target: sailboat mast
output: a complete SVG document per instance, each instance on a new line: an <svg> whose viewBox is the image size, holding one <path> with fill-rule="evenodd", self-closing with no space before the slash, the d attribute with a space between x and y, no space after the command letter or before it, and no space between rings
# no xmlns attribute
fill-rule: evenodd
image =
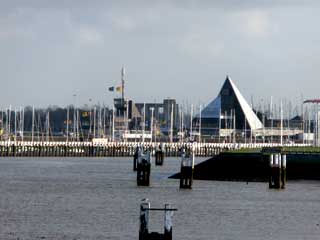
<svg viewBox="0 0 320 240"><path fill-rule="evenodd" d="M66 125L67 123L66 128L66 136L67 134L66 139L67 143L69 140L69 105L67 108L67 121Z"/></svg>
<svg viewBox="0 0 320 240"><path fill-rule="evenodd" d="M96 124L95 126L96 122L96 107L94 107L94 111L93 124L93 138L97 137L96 136Z"/></svg>
<svg viewBox="0 0 320 240"><path fill-rule="evenodd" d="M112 142L114 142L115 132L115 121L114 116L115 118L115 111L114 106L113 104L112 117Z"/></svg>
<svg viewBox="0 0 320 240"><path fill-rule="evenodd" d="M17 135L17 110L15 109L14 115L15 113L14 120L14 141L18 140L16 139L17 137L16 133Z"/></svg>
<svg viewBox="0 0 320 240"><path fill-rule="evenodd" d="M143 120L143 124L142 137L142 141L144 144L145 132L145 128L146 114L145 115L146 109L146 105L144 102Z"/></svg>
<svg viewBox="0 0 320 240"><path fill-rule="evenodd" d="M32 112L32 136L31 140L32 138L32 144L34 141L34 120L35 110L33 105Z"/></svg>
<svg viewBox="0 0 320 240"><path fill-rule="evenodd" d="M22 127L22 141L24 141L24 126L25 112L24 107L22 110L22 125L21 123Z"/></svg>
<svg viewBox="0 0 320 240"><path fill-rule="evenodd" d="M81 123L80 118L80 111L81 110L77 109L77 141L81 140L80 139L80 129L81 131L80 126Z"/></svg>
<svg viewBox="0 0 320 240"><path fill-rule="evenodd" d="M282 101L281 99L280 108L280 143L282 147L283 144L283 110Z"/></svg>
<svg viewBox="0 0 320 240"><path fill-rule="evenodd" d="M200 103L199 121L199 141L201 144L201 132L202 128L201 130L202 119L202 115L201 117L202 111L202 106Z"/></svg>
<svg viewBox="0 0 320 240"><path fill-rule="evenodd" d="M9 131L8 130L9 134L9 140L11 140L11 106L10 104L9 111L9 123L8 127Z"/></svg>
<svg viewBox="0 0 320 240"><path fill-rule="evenodd" d="M193 121L193 103L191 106L190 122L190 138L192 138L193 124L192 119Z"/></svg>
<svg viewBox="0 0 320 240"><path fill-rule="evenodd" d="M170 141L172 144L173 140L173 110L174 106L172 103L171 110L171 117L170 132Z"/></svg>

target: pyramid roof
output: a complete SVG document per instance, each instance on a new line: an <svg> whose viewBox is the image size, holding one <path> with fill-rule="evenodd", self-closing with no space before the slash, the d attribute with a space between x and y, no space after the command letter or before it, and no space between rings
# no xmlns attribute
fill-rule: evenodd
<svg viewBox="0 0 320 240"><path fill-rule="evenodd" d="M243 112L251 129L256 129L263 128L263 125L257 116L253 111L252 109L243 96L240 92L239 90L232 80L231 80L228 75L226 81L229 81L235 94Z"/></svg>
<svg viewBox="0 0 320 240"><path fill-rule="evenodd" d="M205 107L201 112L201 118L219 118L221 109L222 97L221 98L222 92L226 90L227 86L231 86L231 90L235 97L237 102L238 102L243 113L251 129L256 129L263 128L263 125L243 96L235 84L228 75L220 91L218 96ZM195 116L199 118L199 113Z"/></svg>

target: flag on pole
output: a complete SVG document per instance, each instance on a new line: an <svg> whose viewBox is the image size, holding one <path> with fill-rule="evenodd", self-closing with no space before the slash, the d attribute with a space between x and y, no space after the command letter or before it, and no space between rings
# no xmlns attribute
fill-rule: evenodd
<svg viewBox="0 0 320 240"><path fill-rule="evenodd" d="M122 92L122 88L123 87L119 86L117 87L116 88L117 93L118 92Z"/></svg>
<svg viewBox="0 0 320 240"><path fill-rule="evenodd" d="M109 91L113 91L112 92L114 91L114 87L109 87Z"/></svg>

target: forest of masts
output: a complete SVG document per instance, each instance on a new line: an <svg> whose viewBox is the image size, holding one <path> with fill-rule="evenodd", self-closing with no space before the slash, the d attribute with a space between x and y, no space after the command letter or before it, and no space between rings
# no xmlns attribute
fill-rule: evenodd
<svg viewBox="0 0 320 240"><path fill-rule="evenodd" d="M110 140L115 140L113 135L116 130L114 124L114 110L104 106L98 105L79 108L72 105L64 108L56 107L49 107L46 109L37 109L33 106L14 108L10 107L0 110L0 140L5 141L9 140L14 141L52 141L56 140L73 141L88 141L94 138L107 138ZM319 125L319 109L317 104L307 104L293 105L291 101L287 100L280 100L277 105L272 97L268 102L262 99L255 106L251 100L251 105L257 115L265 127L266 121L272 122L268 128L273 128L273 120L281 120L281 123L289 129L290 127L290 119L297 116L301 117L303 122L302 130L306 133L318 132L317 126ZM196 105L184 103L179 105L179 127L173 131L171 122L171 142L173 132L180 136L201 135L201 110L204 109L203 104ZM145 128L147 124L144 123L129 130L141 130L142 126ZM85 124L81 115L86 112L89 113ZM192 121L197 114L198 121ZM151 117L157 122L156 116ZM201 142L201 136L196 139Z"/></svg>

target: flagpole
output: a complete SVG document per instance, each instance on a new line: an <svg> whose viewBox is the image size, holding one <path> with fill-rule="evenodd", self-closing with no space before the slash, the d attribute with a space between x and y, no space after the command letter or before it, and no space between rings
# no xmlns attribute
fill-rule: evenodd
<svg viewBox="0 0 320 240"><path fill-rule="evenodd" d="M114 124L115 126L114 115L115 117L114 112L114 106L113 104L112 115L112 142L114 142L115 129L113 128L115 128Z"/></svg>
<svg viewBox="0 0 320 240"><path fill-rule="evenodd" d="M122 90L121 88L122 92L122 98L124 102L124 83L125 85L124 79L125 73L125 69L126 68L122 67L121 72L121 78Z"/></svg>

